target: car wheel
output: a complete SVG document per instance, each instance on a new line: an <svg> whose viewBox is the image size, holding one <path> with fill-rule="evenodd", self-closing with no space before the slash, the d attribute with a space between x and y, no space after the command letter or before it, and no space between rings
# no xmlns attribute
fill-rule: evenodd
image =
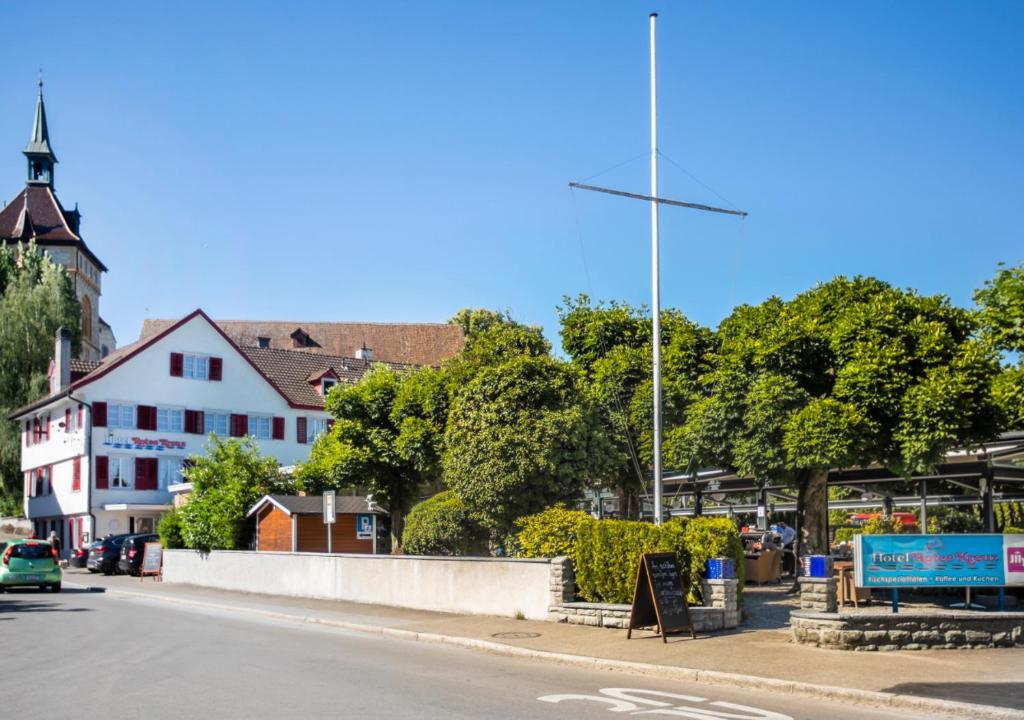
<svg viewBox="0 0 1024 720"><path fill-rule="evenodd" d="M55 583L50 586L50 591L53 593L57 593L61 592L61 583L59 582Z"/></svg>

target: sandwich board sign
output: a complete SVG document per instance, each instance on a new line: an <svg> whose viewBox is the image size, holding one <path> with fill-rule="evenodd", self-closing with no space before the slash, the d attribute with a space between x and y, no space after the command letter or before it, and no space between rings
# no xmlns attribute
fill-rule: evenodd
<svg viewBox="0 0 1024 720"><path fill-rule="evenodd" d="M147 542L144 546L143 559L140 568L140 582L144 580L145 576L152 575L159 581L162 577L162 545L158 542Z"/></svg>
<svg viewBox="0 0 1024 720"><path fill-rule="evenodd" d="M690 617L676 553L649 553L643 555L639 564L627 634L627 639L631 638L632 629L641 627L656 626L664 643L668 643L665 635L670 632L690 631L691 638L697 637Z"/></svg>

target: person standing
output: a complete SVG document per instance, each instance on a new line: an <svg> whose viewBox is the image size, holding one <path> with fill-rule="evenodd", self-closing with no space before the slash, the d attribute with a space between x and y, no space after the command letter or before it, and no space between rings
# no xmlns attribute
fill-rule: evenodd
<svg viewBox="0 0 1024 720"><path fill-rule="evenodd" d="M61 542L55 531L51 530L50 534L47 540L55 550L57 556L60 557L61 552L62 548L61 546Z"/></svg>

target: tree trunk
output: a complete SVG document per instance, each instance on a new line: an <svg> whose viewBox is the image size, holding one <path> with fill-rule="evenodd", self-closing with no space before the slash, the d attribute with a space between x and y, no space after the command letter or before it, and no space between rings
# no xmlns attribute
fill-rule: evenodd
<svg viewBox="0 0 1024 720"><path fill-rule="evenodd" d="M631 520L639 519L640 515L640 508L639 493L637 489L626 486L623 486L618 489L619 511L622 519Z"/></svg>
<svg viewBox="0 0 1024 720"><path fill-rule="evenodd" d="M390 511L391 554L396 555L402 554L401 544L402 536L404 530L405 514L404 510L393 506Z"/></svg>
<svg viewBox="0 0 1024 720"><path fill-rule="evenodd" d="M827 469L806 470L800 474L797 507L798 536L794 550L798 556L810 554L827 554L828 549L827 530Z"/></svg>

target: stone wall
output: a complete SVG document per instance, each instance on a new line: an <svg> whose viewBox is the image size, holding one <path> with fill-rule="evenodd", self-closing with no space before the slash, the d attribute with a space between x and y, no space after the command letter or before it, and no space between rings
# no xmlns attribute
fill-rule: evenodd
<svg viewBox="0 0 1024 720"><path fill-rule="evenodd" d="M790 623L794 640L800 643L835 649L870 651L1012 647L1024 647L1024 613L968 612L947 611L932 613L899 613L869 612L831 613L807 611L796 611L791 614Z"/></svg>
<svg viewBox="0 0 1024 720"><path fill-rule="evenodd" d="M575 602L575 579L572 561L563 557L552 558L550 569L550 583L551 605L549 609L549 619L556 622L620 629L628 628L631 609L629 604L618 604ZM705 632L738 627L740 615L738 604L738 580L703 580L702 587L704 607L690 607L690 616L695 630Z"/></svg>

